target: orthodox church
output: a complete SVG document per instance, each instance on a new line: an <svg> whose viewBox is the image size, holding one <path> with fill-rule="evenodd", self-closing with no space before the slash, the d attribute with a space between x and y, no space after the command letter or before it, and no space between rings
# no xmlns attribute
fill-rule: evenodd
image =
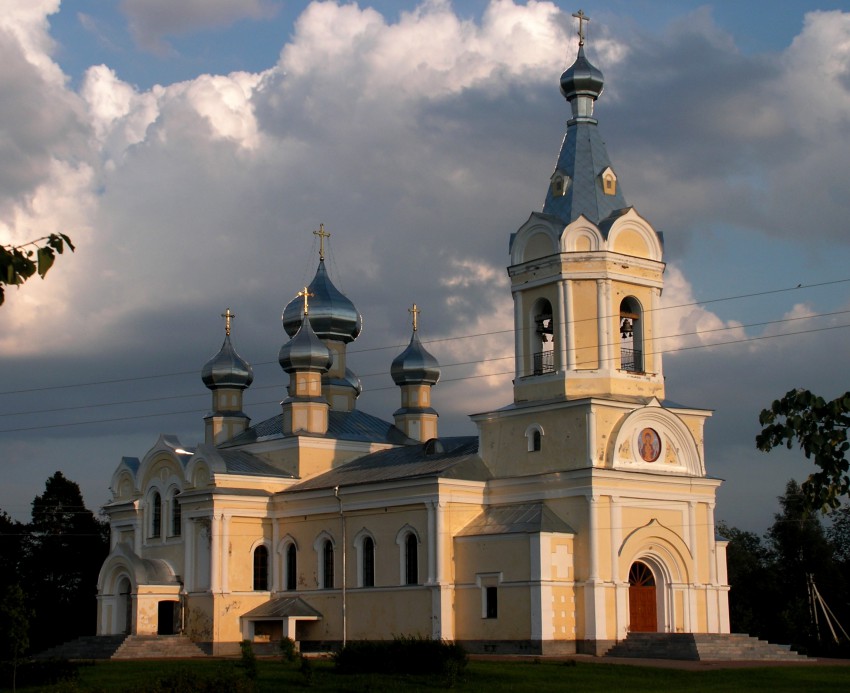
<svg viewBox="0 0 850 693"><path fill-rule="evenodd" d="M512 402L497 410L471 414L478 433L468 437L440 437L431 394L440 377L439 365L420 340L415 304L410 343L389 366L401 400L391 422L356 409L361 384L347 364L347 348L361 332L361 318L353 303L334 286L325 264L322 227L316 277L282 312L287 340L278 356L290 382L279 415L253 425L243 409L243 394L253 381L252 368L233 348L229 310L221 350L202 368L202 381L212 394L203 443L191 448L164 434L142 459L124 457L112 476L108 505L112 547L98 581L98 633L184 634L217 655L237 651L239 641L272 642L290 636L305 649L336 647L352 639L384 639L404 633L461 642L472 652L601 653L632 631L729 633L725 544L715 538L714 501L720 481L706 476L703 428L710 411L665 402L661 355L655 345L664 270L662 236L627 202L592 113L603 86L602 73L586 59L581 30L577 60L561 75L560 88L572 111L542 211L532 213L511 237L508 272L514 302L515 368Z"/></svg>

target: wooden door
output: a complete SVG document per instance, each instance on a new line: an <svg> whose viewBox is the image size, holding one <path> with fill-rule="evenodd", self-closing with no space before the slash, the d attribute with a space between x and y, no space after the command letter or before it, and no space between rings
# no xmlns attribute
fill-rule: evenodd
<svg viewBox="0 0 850 693"><path fill-rule="evenodd" d="M630 569L629 578L629 597L630 631L643 632L654 632L658 631L657 620L657 600L656 587L653 573L645 563L635 562Z"/></svg>

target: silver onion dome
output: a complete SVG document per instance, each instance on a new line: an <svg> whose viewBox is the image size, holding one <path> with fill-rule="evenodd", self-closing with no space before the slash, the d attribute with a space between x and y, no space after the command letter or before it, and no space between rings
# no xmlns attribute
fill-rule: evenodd
<svg viewBox="0 0 850 693"><path fill-rule="evenodd" d="M301 322L300 327L291 340L282 346L279 353L279 362L284 371L288 373L311 371L324 373L328 370L332 362L332 356L330 351L318 337L312 327L308 315L304 315ZM310 315L312 317L312 305Z"/></svg>
<svg viewBox="0 0 850 693"><path fill-rule="evenodd" d="M571 105L574 117L592 117L593 103L602 93L604 82L602 72L586 58L583 45L580 44L575 62L560 77L560 91Z"/></svg>
<svg viewBox="0 0 850 693"><path fill-rule="evenodd" d="M437 359L427 351L420 341L416 330L414 330L409 344L404 351L393 360L391 367L391 376L396 385L415 384L435 384L439 379L441 373Z"/></svg>
<svg viewBox="0 0 850 693"><path fill-rule="evenodd" d="M237 354L232 345L229 334L227 334L221 348L217 354L204 365L201 375L204 385L211 390L215 390L219 388L235 388L246 389L253 382L253 371L250 364Z"/></svg>
<svg viewBox="0 0 850 693"><path fill-rule="evenodd" d="M309 320L314 332L319 338L350 343L358 337L362 329L362 318L352 302L336 288L329 278L323 259L321 259L314 278L307 288L310 295L309 310ZM283 327L289 336L294 336L301 326L302 307L303 303L297 296L285 308L282 315Z"/></svg>

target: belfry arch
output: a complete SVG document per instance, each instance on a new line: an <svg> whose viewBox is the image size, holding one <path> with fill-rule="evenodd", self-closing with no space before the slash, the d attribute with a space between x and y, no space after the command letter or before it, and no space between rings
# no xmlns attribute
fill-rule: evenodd
<svg viewBox="0 0 850 693"><path fill-rule="evenodd" d="M532 371L533 375L540 375L555 372L555 356L556 350L555 345L556 335L554 315L551 302L545 298L538 298L533 305L531 317L531 339Z"/></svg>

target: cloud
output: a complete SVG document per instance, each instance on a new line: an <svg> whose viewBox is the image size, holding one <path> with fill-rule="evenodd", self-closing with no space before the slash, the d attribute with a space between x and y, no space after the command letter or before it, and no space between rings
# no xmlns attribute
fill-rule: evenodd
<svg viewBox="0 0 850 693"><path fill-rule="evenodd" d="M59 442L83 438L105 481L114 467L115 440L133 431L124 454L142 455L138 441L164 430L197 439L207 399L197 372L221 341L220 313L229 306L237 313L233 342L258 374L246 400L254 421L279 411L285 379L275 360L285 338L279 321L282 308L311 277L318 262L311 233L322 222L332 234L328 261L332 278L365 315L364 333L351 347L350 364L367 387L360 406L388 419L399 398L388 374L390 361L410 339L409 306L421 306L422 337L443 365L443 380L433 392L442 432L469 432L465 414L500 406L511 400L512 308L506 273L508 236L541 206L568 112L557 85L575 27L551 2L491 2L478 21L461 18L447 2L429 2L393 21L355 4L312 3L302 12L276 63L261 72L211 75L142 90L122 80L109 65L92 66L75 92L53 62L46 18L58 3L21 3L0 21L0 86L19 97L3 100L0 136L0 200L6 237L24 238L36 230L69 232L79 251L60 259L45 282L35 281L7 295L0 346L7 392L60 383L77 387L15 396L14 411L144 399L195 397L3 419L2 429L115 418L100 428L112 441L99 449L93 426L45 430L39 435ZM646 35L625 22L595 29L589 57L606 73L606 89L595 111L627 199L666 236L667 250L663 318L666 383L670 399L719 410L710 424L709 468L739 494L753 476L742 473L758 408L794 385L833 388L826 371L848 370L830 332L773 338L781 326L746 328L743 320L696 301L722 293L725 269L718 265L714 286L695 288L685 269L697 263L686 240L718 227L740 229L741 238L806 238L793 248L845 249L843 183L850 173L843 145L850 107L839 92L821 117L802 87L816 65L826 65L817 88L844 89L843 47L850 38L847 14L812 13L794 43L779 55L744 56L705 11L672 22L661 35ZM262 15L267 3L126 3L124 7L140 38L152 45L183 32ZM777 297L771 319L823 311L820 301L784 303ZM22 466L39 450L22 431L7 463ZM781 493L785 478L759 489L761 499ZM105 386L92 383L138 376L142 379ZM190 413L142 419L158 411ZM57 456L58 442L43 453Z"/></svg>
<svg viewBox="0 0 850 693"><path fill-rule="evenodd" d="M168 36L177 36L207 29L225 27L243 19L256 20L271 17L277 12L279 5L271 0L181 0L177 2L170 0L123 0L120 7L128 19L130 30L134 38L141 47L156 53L166 53L170 49L164 38Z"/></svg>

